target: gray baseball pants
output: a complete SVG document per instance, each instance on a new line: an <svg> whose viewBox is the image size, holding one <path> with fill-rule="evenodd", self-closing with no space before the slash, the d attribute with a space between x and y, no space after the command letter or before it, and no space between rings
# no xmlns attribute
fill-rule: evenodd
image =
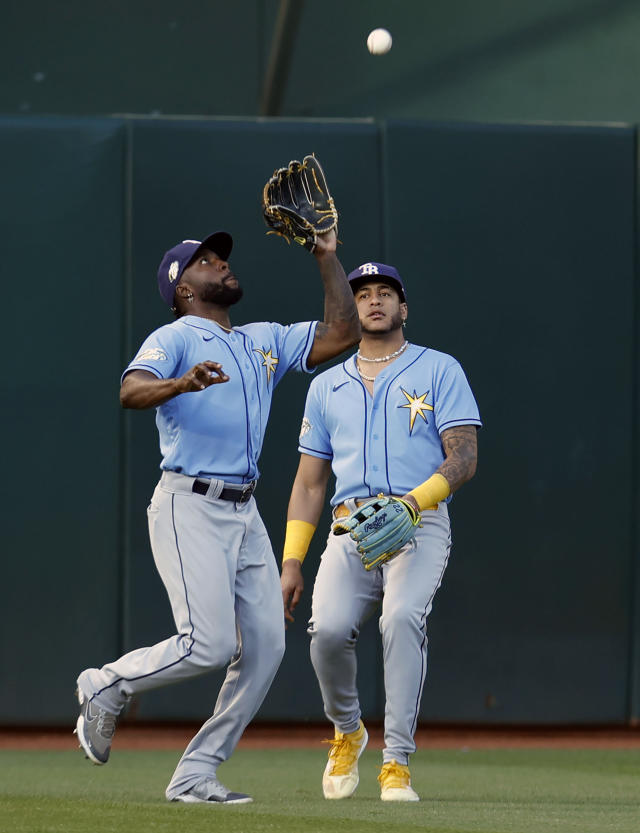
<svg viewBox="0 0 640 833"><path fill-rule="evenodd" d="M86 695L108 711L118 714L130 696L229 665L212 716L205 722L186 749L165 792L169 800L205 779L215 776L219 764L229 758L243 732L259 708L271 684L284 653L284 620L279 575L272 548L254 498L243 504L192 493L193 478L171 472L164 472L148 509L150 538L155 564L169 596L177 634L153 646L135 650L99 669L91 667L80 674L77 682Z"/></svg>
<svg viewBox="0 0 640 833"><path fill-rule="evenodd" d="M438 509L422 512L422 526L417 529L415 540L409 543L389 562L368 572L363 567L353 541L348 535L329 535L315 581L309 627L311 660L319 683L326 715L339 732L349 733L357 730L361 713L356 682L356 644L362 625L381 606L379 625L382 641L386 703L385 708L383 761L406 765L415 748L414 738L427 667L427 644L426 621L446 567L451 545L449 517L446 503L441 503Z"/></svg>

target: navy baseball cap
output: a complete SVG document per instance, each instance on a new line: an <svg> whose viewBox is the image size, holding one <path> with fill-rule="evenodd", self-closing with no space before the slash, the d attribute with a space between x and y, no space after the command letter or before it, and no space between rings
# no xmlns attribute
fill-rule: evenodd
<svg viewBox="0 0 640 833"><path fill-rule="evenodd" d="M161 296L170 307L174 306L175 289L183 273L198 250L203 247L210 249L223 260L227 260L232 249L233 243L231 235L224 231L217 231L207 237L203 241L193 240L185 240L173 247L164 254L158 270L158 285Z"/></svg>
<svg viewBox="0 0 640 833"><path fill-rule="evenodd" d="M367 262L358 267L347 275L354 294L359 285L368 281L387 278L390 285L398 292L401 302L406 302L406 295L403 282L399 273L394 267L386 264L373 262Z"/></svg>

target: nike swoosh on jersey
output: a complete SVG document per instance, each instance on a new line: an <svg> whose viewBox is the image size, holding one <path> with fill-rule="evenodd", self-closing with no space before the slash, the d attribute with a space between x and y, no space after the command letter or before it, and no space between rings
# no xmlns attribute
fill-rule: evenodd
<svg viewBox="0 0 640 833"><path fill-rule="evenodd" d="M332 391L334 392L344 385L349 383L349 380L345 380L341 382L333 385Z"/></svg>

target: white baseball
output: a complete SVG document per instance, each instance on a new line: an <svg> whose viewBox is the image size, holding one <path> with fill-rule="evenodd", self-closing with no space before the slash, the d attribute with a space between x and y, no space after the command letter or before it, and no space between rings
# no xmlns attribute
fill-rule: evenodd
<svg viewBox="0 0 640 833"><path fill-rule="evenodd" d="M374 55L379 55L387 53L391 49L392 43L392 37L388 30L381 28L377 28L370 32L367 39L367 47L370 53Z"/></svg>

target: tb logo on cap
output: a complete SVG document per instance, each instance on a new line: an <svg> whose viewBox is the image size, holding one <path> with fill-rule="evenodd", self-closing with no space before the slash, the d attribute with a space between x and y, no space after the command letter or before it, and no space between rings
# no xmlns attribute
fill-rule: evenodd
<svg viewBox="0 0 640 833"><path fill-rule="evenodd" d="M375 264L371 263L366 263L359 267L360 272L362 276L366 275L379 274L379 269Z"/></svg>

